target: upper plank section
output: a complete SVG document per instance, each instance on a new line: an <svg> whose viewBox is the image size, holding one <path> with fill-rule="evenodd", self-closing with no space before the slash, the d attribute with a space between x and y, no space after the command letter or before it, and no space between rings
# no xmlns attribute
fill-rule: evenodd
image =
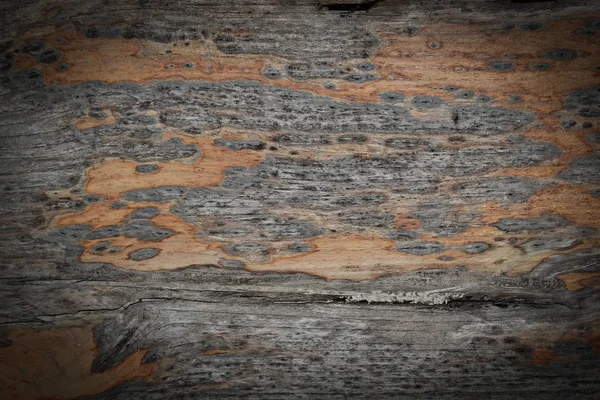
<svg viewBox="0 0 600 400"><path fill-rule="evenodd" d="M600 96L600 10L583 2L516 5L509 2L453 3L356 2L356 9L343 2L187 4L160 2L64 4L50 10L32 3L6 13L6 19L26 12L40 17L16 35L7 33L2 62L2 145L7 155L2 161L6 259L9 276L36 275L37 270L17 268L31 258L68 264L66 275L82 279L80 265L99 265L143 272L211 267L267 273L304 273L331 280L363 281L390 275L407 276L419 270L473 273L464 283L486 286L495 277L531 276L573 291L598 287L596 264L582 268L579 261L597 258L600 222L598 131ZM429 281L417 281L419 289L431 289Z"/></svg>

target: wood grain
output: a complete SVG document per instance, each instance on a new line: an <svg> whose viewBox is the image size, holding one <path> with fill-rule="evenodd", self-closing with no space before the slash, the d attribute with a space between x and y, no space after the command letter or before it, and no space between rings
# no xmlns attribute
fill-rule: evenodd
<svg viewBox="0 0 600 400"><path fill-rule="evenodd" d="M8 0L0 4L0 153L0 394L6 399L79 398L115 399L210 398L428 398L443 399L596 398L599 390L600 164L600 4L582 0L518 4L500 0L464 1L280 1L180 2L154 0L22 2Z"/></svg>

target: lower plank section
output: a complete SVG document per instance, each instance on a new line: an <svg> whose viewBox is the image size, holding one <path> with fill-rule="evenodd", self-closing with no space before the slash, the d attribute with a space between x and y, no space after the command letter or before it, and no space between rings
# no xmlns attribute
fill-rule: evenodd
<svg viewBox="0 0 600 400"><path fill-rule="evenodd" d="M56 315L37 315L32 321L3 325L0 337L0 386L5 399L55 398L62 399L91 396L98 399L230 398L475 398L569 398L573 392L583 399L596 396L600 366L600 323L597 319L597 299L590 299L547 305L542 298L501 302L460 300L432 306L406 303L351 302L342 296L292 293L204 290L169 290L149 287L123 289L113 285L70 286L72 304L96 291L95 299L125 297L132 300L114 308L99 308L102 304L87 304L88 308ZM55 293L64 298L65 284L53 283Z"/></svg>

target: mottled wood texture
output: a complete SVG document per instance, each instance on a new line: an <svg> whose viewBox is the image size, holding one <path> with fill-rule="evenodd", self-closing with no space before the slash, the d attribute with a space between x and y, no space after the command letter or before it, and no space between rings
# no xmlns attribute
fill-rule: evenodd
<svg viewBox="0 0 600 400"><path fill-rule="evenodd" d="M155 0L26 1L6 0L0 3L0 288L0 398L5 399L142 399L235 397L265 399L303 398L598 399L600 388L600 2L579 0L515 4L508 0L455 1L271 0L214 2Z"/></svg>

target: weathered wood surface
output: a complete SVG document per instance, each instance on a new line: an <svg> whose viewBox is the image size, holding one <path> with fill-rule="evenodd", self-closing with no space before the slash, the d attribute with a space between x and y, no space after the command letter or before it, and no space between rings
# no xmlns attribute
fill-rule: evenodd
<svg viewBox="0 0 600 400"><path fill-rule="evenodd" d="M103 399L222 398L597 398L600 391L600 52L600 2L583 0L517 4L507 1L240 1L5 1L0 4L1 269L0 398L15 399L93 397Z"/></svg>

